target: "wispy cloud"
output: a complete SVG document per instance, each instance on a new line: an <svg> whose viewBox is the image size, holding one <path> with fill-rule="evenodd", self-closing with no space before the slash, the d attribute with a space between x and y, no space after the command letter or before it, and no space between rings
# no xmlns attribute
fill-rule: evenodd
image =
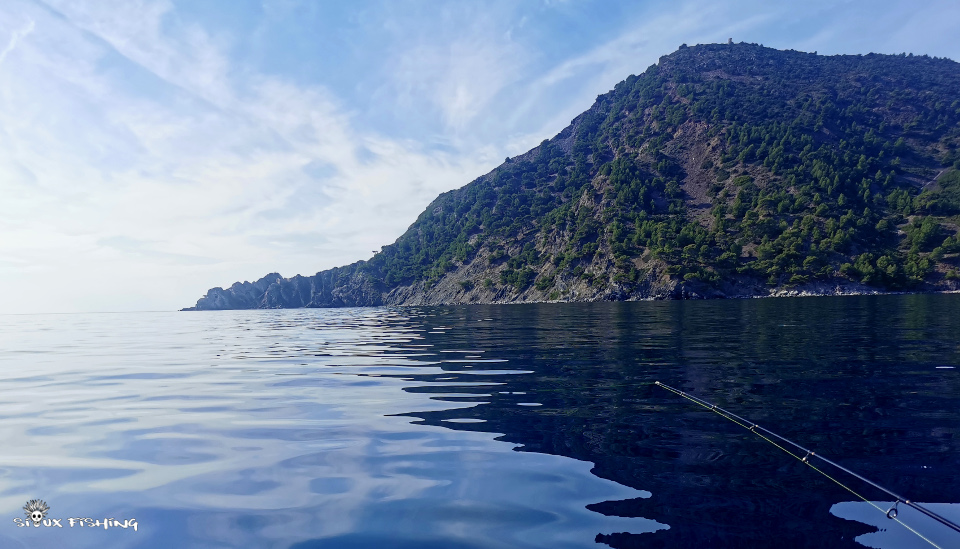
<svg viewBox="0 0 960 549"><path fill-rule="evenodd" d="M9 53L13 51L19 41L31 33L35 27L35 23L31 18L23 28L17 30L12 33L8 43L3 50L0 50L0 63L1 65Z"/></svg>
<svg viewBox="0 0 960 549"><path fill-rule="evenodd" d="M416 25L406 19L410 16L398 13L399 9L387 10L383 24L395 47L388 51L381 71L382 79L374 92L377 98L386 101L387 107L403 109L400 119L435 118L443 135L439 142L454 146L462 145L484 123L483 116L488 116L501 92L523 81L531 68L527 66L536 55L514 38L514 31L524 23L511 18L514 9L495 4L477 5L447 4L439 7L430 24Z"/></svg>
<svg viewBox="0 0 960 549"><path fill-rule="evenodd" d="M354 130L348 113L323 87L296 85L281 77L256 73L231 63L221 44L201 29L178 21L167 2L82 3L51 2L44 7L25 1L0 9L30 14L37 22L34 43L18 57L8 56L1 87L0 122L6 147L0 152L1 190L15 198L0 204L1 225L14 240L0 242L0 252L12 258L18 268L2 270L6 284L26 279L52 286L64 275L89 278L88 294L113 303L104 306L169 307L189 302L207 287L277 269L306 273L369 256L369 251L395 238L435 194L465 181L483 169L475 162L445 154L425 154L415 142L401 142ZM141 276L150 262L149 276L177 289L179 303L144 302ZM271 242L308 239L323 233L316 246L274 247ZM77 307L50 299L45 308ZM186 265L192 269L188 280L182 277ZM320 173L309 167L330 166ZM25 300L19 307L38 307Z"/></svg>
<svg viewBox="0 0 960 549"><path fill-rule="evenodd" d="M449 43L418 46L404 52L398 57L394 70L405 102L412 107L416 106L416 98L425 97L440 111L444 124L456 131L461 131L483 111L504 87L519 78L524 54L503 35L488 36L482 32L473 32L470 36L460 37Z"/></svg>

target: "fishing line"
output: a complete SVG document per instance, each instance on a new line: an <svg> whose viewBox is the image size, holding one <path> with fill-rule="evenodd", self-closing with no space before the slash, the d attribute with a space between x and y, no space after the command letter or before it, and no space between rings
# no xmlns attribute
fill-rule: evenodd
<svg viewBox="0 0 960 549"><path fill-rule="evenodd" d="M898 506L901 502L960 533L960 526L922 506L892 492L852 471L835 463L796 443L726 410L704 400L656 381L655 385L674 393L752 432L761 438L809 467L887 516L932 546L938 549L942 548L919 532L897 518ZM815 457L873 486L895 498L895 503L889 510L885 511L874 503L814 465L810 461L810 457ZM764 434L768 434L806 453L803 457L798 455Z"/></svg>

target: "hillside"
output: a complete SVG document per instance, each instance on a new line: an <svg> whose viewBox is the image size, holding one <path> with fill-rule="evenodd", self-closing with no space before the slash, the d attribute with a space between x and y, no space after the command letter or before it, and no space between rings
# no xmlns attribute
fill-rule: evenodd
<svg viewBox="0 0 960 549"><path fill-rule="evenodd" d="M861 55L823 56L741 43L682 47L603 96L559 134L461 188L439 195L399 239L369 259L306 277L271 274L258 281L209 290L193 309L214 309L606 300L948 290L960 289L960 239L960 64L951 60L909 55Z"/></svg>

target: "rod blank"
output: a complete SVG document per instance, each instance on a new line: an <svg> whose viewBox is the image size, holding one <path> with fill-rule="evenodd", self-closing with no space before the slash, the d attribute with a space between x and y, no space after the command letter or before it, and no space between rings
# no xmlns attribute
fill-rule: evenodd
<svg viewBox="0 0 960 549"><path fill-rule="evenodd" d="M788 439L736 414L728 411L700 398L656 381L656 385L682 396L727 417L739 424L747 426L748 430L755 432L759 430L807 454L801 461L809 465L809 457L818 458L823 462L860 480L895 498L897 503L901 502L908 506L960 533L960 525L955 523L924 507L840 465Z"/></svg>

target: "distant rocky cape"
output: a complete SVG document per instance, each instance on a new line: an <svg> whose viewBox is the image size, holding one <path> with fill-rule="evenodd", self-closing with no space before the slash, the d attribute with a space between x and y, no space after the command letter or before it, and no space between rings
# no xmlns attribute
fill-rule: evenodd
<svg viewBox="0 0 960 549"><path fill-rule="evenodd" d="M865 55L825 56L740 43L682 47L639 75L627 78L554 137L462 187L438 196L398 240L367 260L305 276L284 277L274 272L256 281L211 289L188 310L631 300L953 291L960 289L960 65L950 60L918 56Z"/></svg>

